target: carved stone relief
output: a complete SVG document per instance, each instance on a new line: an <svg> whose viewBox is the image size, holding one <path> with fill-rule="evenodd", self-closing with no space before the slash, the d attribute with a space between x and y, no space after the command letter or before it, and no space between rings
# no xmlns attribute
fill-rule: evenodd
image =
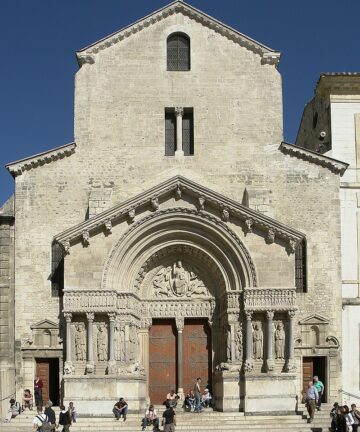
<svg viewBox="0 0 360 432"><path fill-rule="evenodd" d="M235 361L240 362L242 361L243 357L243 336L242 325L241 323L237 323L235 327Z"/></svg>
<svg viewBox="0 0 360 432"><path fill-rule="evenodd" d="M281 322L275 325L274 339L275 337L275 358L278 359L285 359L285 335L284 326L282 322Z"/></svg>
<svg viewBox="0 0 360 432"><path fill-rule="evenodd" d="M189 264L183 265L182 261L179 259L170 266L164 267L159 270L152 281L153 292L156 297L199 297L208 296L209 292L204 283L199 277L199 270L195 267Z"/></svg>
<svg viewBox="0 0 360 432"><path fill-rule="evenodd" d="M86 332L84 323L79 323L75 324L75 357L76 361L85 361L86 359Z"/></svg>
<svg viewBox="0 0 360 432"><path fill-rule="evenodd" d="M256 359L262 359L263 357L263 334L262 325L260 322L256 322L253 326L253 330L252 334L253 340L253 358Z"/></svg>
<svg viewBox="0 0 360 432"><path fill-rule="evenodd" d="M107 329L104 323L100 323L97 327L97 358L99 362L107 361L108 350L107 347Z"/></svg>

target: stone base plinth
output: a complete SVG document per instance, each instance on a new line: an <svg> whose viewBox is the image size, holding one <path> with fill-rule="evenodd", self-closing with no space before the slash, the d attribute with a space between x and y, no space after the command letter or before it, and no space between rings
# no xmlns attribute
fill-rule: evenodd
<svg viewBox="0 0 360 432"><path fill-rule="evenodd" d="M82 414L111 414L114 405L122 396L128 403L130 412L143 412L146 408L146 378L143 376L113 376L115 375L99 376L64 376L64 405L67 406L70 401L73 401L78 412Z"/></svg>
<svg viewBox="0 0 360 432"><path fill-rule="evenodd" d="M240 403L239 372L221 371L223 372L217 372L215 375L213 387L213 394L216 410L226 412L239 412L241 409Z"/></svg>
<svg viewBox="0 0 360 432"><path fill-rule="evenodd" d="M243 386L244 410L246 414L285 414L294 413L296 408L296 388L295 384L296 376L292 374L264 375L250 375L242 376Z"/></svg>

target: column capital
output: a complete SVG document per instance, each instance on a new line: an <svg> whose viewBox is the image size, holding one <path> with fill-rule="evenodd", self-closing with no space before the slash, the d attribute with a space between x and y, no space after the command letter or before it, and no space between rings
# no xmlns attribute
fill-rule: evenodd
<svg viewBox="0 0 360 432"><path fill-rule="evenodd" d="M142 318L140 323L140 327L141 329L145 329L149 330L152 325L152 318L150 317L145 317L147 318Z"/></svg>
<svg viewBox="0 0 360 432"><path fill-rule="evenodd" d="M110 322L114 322L115 321L117 316L116 312L112 312L108 313L109 320Z"/></svg>
<svg viewBox="0 0 360 432"><path fill-rule="evenodd" d="M178 332L182 332L184 328L184 318L182 317L179 317L175 318L177 330Z"/></svg>
<svg viewBox="0 0 360 432"><path fill-rule="evenodd" d="M274 317L274 311L266 311L266 316L267 320L271 320L272 321Z"/></svg>
<svg viewBox="0 0 360 432"><path fill-rule="evenodd" d="M87 319L89 322L94 321L94 312L87 312L86 315Z"/></svg>
<svg viewBox="0 0 360 432"><path fill-rule="evenodd" d="M296 314L295 310L289 310L288 312L288 316L290 320L294 319L295 318L295 314Z"/></svg>
<svg viewBox="0 0 360 432"><path fill-rule="evenodd" d="M176 107L174 108L175 114L176 116L180 116L182 117L184 113L184 108L182 107Z"/></svg>
<svg viewBox="0 0 360 432"><path fill-rule="evenodd" d="M72 319L72 313L66 312L65 311L64 316L65 318L67 323L71 323Z"/></svg>
<svg viewBox="0 0 360 432"><path fill-rule="evenodd" d="M251 321L253 313L252 311L247 311L245 312L246 318L247 321Z"/></svg>

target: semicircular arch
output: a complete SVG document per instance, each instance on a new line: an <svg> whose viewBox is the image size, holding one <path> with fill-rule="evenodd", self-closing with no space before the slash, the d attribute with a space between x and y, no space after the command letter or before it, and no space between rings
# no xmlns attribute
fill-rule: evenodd
<svg viewBox="0 0 360 432"><path fill-rule="evenodd" d="M160 250L173 245L187 245L202 251L217 268L217 272L221 273L226 291L235 290L240 290L244 287L255 287L257 283L255 265L246 247L234 232L224 223L214 216L186 208L179 207L170 209L161 210L146 216L133 224L114 245L105 263L102 279L102 288L125 292L136 292L146 262Z"/></svg>

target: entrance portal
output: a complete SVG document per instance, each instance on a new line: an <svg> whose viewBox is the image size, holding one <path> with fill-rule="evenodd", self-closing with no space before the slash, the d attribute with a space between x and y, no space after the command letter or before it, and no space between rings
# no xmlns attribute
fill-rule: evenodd
<svg viewBox="0 0 360 432"><path fill-rule="evenodd" d="M36 372L38 377L42 380L43 384L43 389L42 394L43 404L45 404L48 400L52 400L54 407L59 405L59 358L49 358L47 359L36 359Z"/></svg>
<svg viewBox="0 0 360 432"><path fill-rule="evenodd" d="M149 394L151 403L156 404L161 404L165 401L167 393L173 388L176 392L177 387L176 376L176 331L175 320L168 319L153 320L149 335Z"/></svg>
<svg viewBox="0 0 360 432"><path fill-rule="evenodd" d="M175 319L159 319L153 321L149 334L149 394L151 403L156 404L162 404L166 398L167 393L173 388L176 392L180 384L177 378L178 374L177 353L178 340ZM186 319L184 324L183 335L182 355L183 377L183 388L185 393L194 388L194 384L197 377L201 378L204 387L207 383L211 389L212 368L211 367L211 335L206 319Z"/></svg>
<svg viewBox="0 0 360 432"><path fill-rule="evenodd" d="M209 385L211 392L211 380L212 376L211 369L211 339L210 330L207 324L207 321L203 319L186 319L183 334L183 350L184 390L185 394L191 389L193 389L197 377L202 378L202 386Z"/></svg>
<svg viewBox="0 0 360 432"><path fill-rule="evenodd" d="M327 401L326 397L328 384L326 378L327 377L326 370L326 357L320 356L315 356L313 357L303 357L303 390L305 394L308 387L308 382L313 380L313 376L318 376L319 380L323 382L325 387L325 391L322 396L322 403Z"/></svg>

